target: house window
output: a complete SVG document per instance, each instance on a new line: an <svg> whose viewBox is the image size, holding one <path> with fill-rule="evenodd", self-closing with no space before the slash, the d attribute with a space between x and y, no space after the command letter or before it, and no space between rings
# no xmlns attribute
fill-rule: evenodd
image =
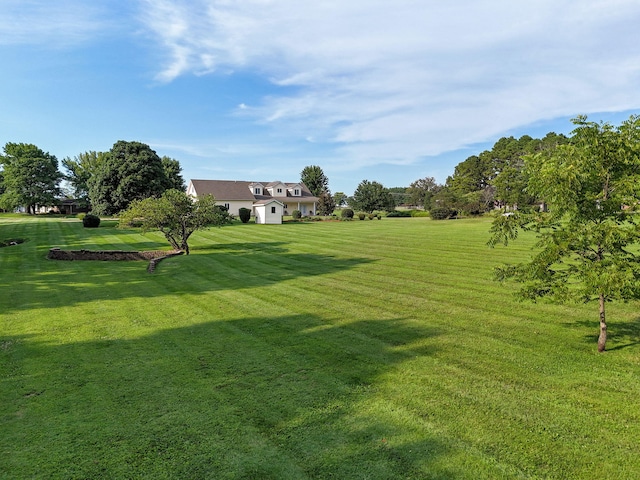
<svg viewBox="0 0 640 480"><path fill-rule="evenodd" d="M271 208L271 213L274 214L276 213L276 208L277 207L273 206Z"/></svg>
<svg viewBox="0 0 640 480"><path fill-rule="evenodd" d="M227 210L229 210L230 206L230 205L229 203L225 203L224 205Z"/></svg>
<svg viewBox="0 0 640 480"><path fill-rule="evenodd" d="M261 188L257 187L254 189L254 193L258 195L262 194L261 193Z"/></svg>
<svg viewBox="0 0 640 480"><path fill-rule="evenodd" d="M282 188L278 188L277 191L277 193L282 193Z"/></svg>
<svg viewBox="0 0 640 480"><path fill-rule="evenodd" d="M284 204L283 207L285 210L289 208L288 207L287 204Z"/></svg>
<svg viewBox="0 0 640 480"><path fill-rule="evenodd" d="M300 190L298 189L294 189L294 196L299 196L300 194Z"/></svg>

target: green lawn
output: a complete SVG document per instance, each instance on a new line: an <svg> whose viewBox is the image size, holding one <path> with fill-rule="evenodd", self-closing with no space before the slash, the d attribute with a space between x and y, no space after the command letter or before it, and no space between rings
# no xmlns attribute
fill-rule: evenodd
<svg viewBox="0 0 640 480"><path fill-rule="evenodd" d="M191 238L192 254L163 261L153 274L146 273L146 262L64 262L45 259L48 249L169 249L162 237L119 230L108 220L97 229L84 229L79 220L41 217L0 216L0 240L25 237L25 243L0 249L0 478L42 478L383 479L640 478L640 317L637 302L609 306L610 336L607 353L596 354L597 306L516 303L512 287L491 281L491 267L503 261L523 259L531 254L532 238L523 238L507 248L487 249L489 219L434 222L424 218L268 225L240 224L197 233Z"/></svg>

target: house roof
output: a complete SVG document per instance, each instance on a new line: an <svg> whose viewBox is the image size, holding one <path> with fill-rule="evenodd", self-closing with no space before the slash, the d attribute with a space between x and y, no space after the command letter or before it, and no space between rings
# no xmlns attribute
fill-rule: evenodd
<svg viewBox="0 0 640 480"><path fill-rule="evenodd" d="M191 181L197 195L205 195L210 194L214 196L217 201L237 201L242 200L255 202L258 201L276 199L282 202L287 201L318 202L318 197L313 196L307 187L302 183L287 183L278 181L268 182L233 181L223 180L192 180ZM301 196L292 196L288 190L281 195L275 196L270 195L267 189L263 189L263 195L256 195L252 193L252 186L257 184L272 186L279 184L283 184L286 188L300 187L301 191Z"/></svg>
<svg viewBox="0 0 640 480"><path fill-rule="evenodd" d="M212 180L191 180L191 183L195 189L197 195L206 195L211 194L218 200L242 200L255 201L255 197L250 190L250 185L254 182L238 181Z"/></svg>
<svg viewBox="0 0 640 480"><path fill-rule="evenodd" d="M273 203L277 203L281 205L285 205L279 199L273 198L269 198L265 199L259 200L253 203L256 205L267 205Z"/></svg>

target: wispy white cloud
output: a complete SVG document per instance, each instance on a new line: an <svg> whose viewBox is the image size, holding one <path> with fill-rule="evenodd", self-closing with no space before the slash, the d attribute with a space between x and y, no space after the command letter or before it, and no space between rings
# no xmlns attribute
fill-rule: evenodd
<svg viewBox="0 0 640 480"><path fill-rule="evenodd" d="M107 12L107 6L96 3L79 0L3 0L0 6L0 45L44 45L50 47L68 46L83 42L114 24Z"/></svg>
<svg viewBox="0 0 640 480"><path fill-rule="evenodd" d="M516 127L543 120L580 113L627 110L640 107L640 54L639 45L640 4L635 0L539 0L535 2L505 2L501 0L399 0L395 2L368 0L301 2L297 0L245 0L241 3L224 0L144 0L143 22L165 48L165 63L157 78L168 83L181 75L244 70L261 75L273 82L273 93L242 113L302 139L313 138L315 143L326 142L355 166L384 162L402 164L489 139Z"/></svg>

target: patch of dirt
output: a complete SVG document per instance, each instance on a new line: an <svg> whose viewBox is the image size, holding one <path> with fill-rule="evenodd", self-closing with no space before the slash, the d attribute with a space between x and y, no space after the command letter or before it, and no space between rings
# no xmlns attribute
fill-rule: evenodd
<svg viewBox="0 0 640 480"><path fill-rule="evenodd" d="M10 239L4 240L0 242L0 247L5 247L17 245L24 243L27 240L20 238L16 238L14 239Z"/></svg>

